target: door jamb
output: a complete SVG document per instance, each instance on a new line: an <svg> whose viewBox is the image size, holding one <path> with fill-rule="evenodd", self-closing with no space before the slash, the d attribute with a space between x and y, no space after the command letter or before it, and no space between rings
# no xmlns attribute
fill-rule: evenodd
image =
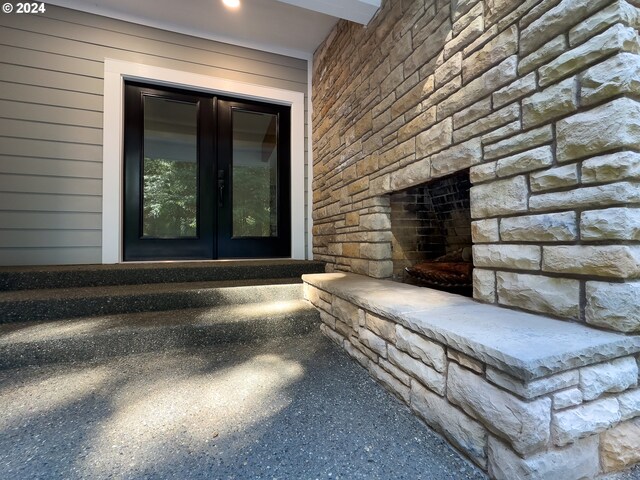
<svg viewBox="0 0 640 480"><path fill-rule="evenodd" d="M291 259L305 259L305 193L304 189L305 151L305 136L304 93L252 84L233 80L113 59L105 58L104 67L103 163L102 222L102 264L119 263L123 261L122 237L123 227L123 180L124 80L140 81L163 86L183 88L217 94L290 106L291 110Z"/></svg>

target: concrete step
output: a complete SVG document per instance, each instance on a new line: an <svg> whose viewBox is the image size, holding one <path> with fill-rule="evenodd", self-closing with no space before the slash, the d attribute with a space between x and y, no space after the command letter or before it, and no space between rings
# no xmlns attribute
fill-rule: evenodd
<svg viewBox="0 0 640 480"><path fill-rule="evenodd" d="M5 369L42 364L88 361L141 353L170 351L176 349L193 348L270 338L306 335L318 329L319 317L318 311L303 299L267 301L251 303L176 310L109 315L41 322L22 322L0 325L0 369Z"/></svg>
<svg viewBox="0 0 640 480"><path fill-rule="evenodd" d="M263 280L242 280L215 282L159 283L146 284L34 290L24 290L0 292L0 324L16 322L63 319L81 317L155 311L173 310L204 307L239 305L266 302L299 300L303 298L301 278L271 278Z"/></svg>
<svg viewBox="0 0 640 480"><path fill-rule="evenodd" d="M157 283L173 283L244 280L290 278L297 278L306 273L324 273L324 266L323 262L296 260L269 260L215 261L193 262L128 263L112 265L31 266L19 267L0 267L0 291L10 291L34 289L49 289L148 284Z"/></svg>

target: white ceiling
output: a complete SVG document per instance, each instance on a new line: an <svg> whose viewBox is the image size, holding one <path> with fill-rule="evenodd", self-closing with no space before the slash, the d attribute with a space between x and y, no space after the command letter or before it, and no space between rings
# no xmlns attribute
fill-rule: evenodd
<svg viewBox="0 0 640 480"><path fill-rule="evenodd" d="M367 24L380 6L380 0L241 0L241 7L236 10L227 9L220 0L49 0L48 3L172 31L300 58L309 58L328 34L340 17L363 24Z"/></svg>

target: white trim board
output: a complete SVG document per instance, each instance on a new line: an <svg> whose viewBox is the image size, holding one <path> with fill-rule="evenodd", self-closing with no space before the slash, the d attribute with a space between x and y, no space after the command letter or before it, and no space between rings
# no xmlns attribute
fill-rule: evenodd
<svg viewBox="0 0 640 480"><path fill-rule="evenodd" d="M305 225L304 194L305 132L304 93L252 84L164 68L106 58L104 64L103 166L102 219L102 264L119 263L123 261L122 251L123 215L123 162L124 80L136 80L161 85L185 88L290 106L291 110L291 246L293 259L305 259Z"/></svg>

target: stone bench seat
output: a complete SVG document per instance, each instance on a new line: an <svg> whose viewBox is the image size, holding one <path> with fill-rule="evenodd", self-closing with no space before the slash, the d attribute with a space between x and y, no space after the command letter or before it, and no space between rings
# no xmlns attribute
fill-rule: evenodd
<svg viewBox="0 0 640 480"><path fill-rule="evenodd" d="M580 324L479 303L459 295L348 273L304 274L305 298L320 310L323 332L344 349L379 382L403 401L430 426L442 434L459 450L496 479L573 479L594 478L640 461L640 391L638 384L640 337L603 331Z"/></svg>
<svg viewBox="0 0 640 480"><path fill-rule="evenodd" d="M364 309L373 312L473 357L523 380L527 381L583 366L640 352L640 336L630 336L602 331L579 324L475 302L471 299L441 291L347 273L303 275L303 282L347 300Z"/></svg>

